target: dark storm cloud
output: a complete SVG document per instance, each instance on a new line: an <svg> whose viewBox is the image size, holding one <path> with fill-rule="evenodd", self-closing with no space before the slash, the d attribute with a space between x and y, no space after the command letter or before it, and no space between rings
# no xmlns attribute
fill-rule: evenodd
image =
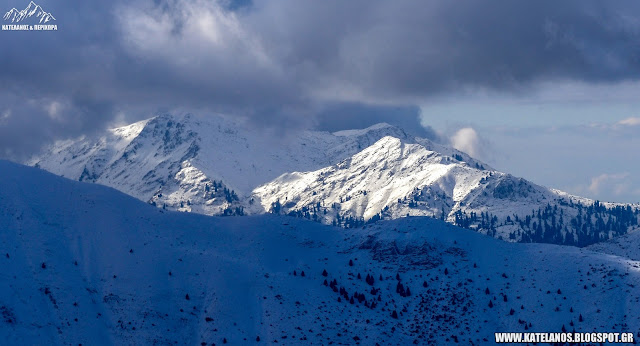
<svg viewBox="0 0 640 346"><path fill-rule="evenodd" d="M328 129L332 121L348 127L382 121L416 128L417 111L414 105L436 95L451 94L470 87L509 92L526 90L537 82L553 80L612 83L639 78L640 4L634 1L443 1L317 1L283 0L225 1L147 0L104 2L98 1L38 1L57 18L58 32L0 32L0 82L6 89L0 100L0 156L27 154L46 142L106 127L119 114L131 121L146 116L159 109L185 109L220 112L250 117L264 126L307 127L317 124ZM29 1L11 1L4 10L24 8Z"/></svg>
<svg viewBox="0 0 640 346"><path fill-rule="evenodd" d="M445 142L446 138L430 127L422 125L419 120L420 110L418 106L400 106L370 105L352 102L342 102L336 103L328 104L315 114L316 119L315 128L332 132L347 129L358 129L365 128L378 123L387 123L397 126L414 135L430 139L437 142Z"/></svg>
<svg viewBox="0 0 640 346"><path fill-rule="evenodd" d="M420 98L465 87L508 89L524 87L529 83L551 78L606 82L636 77L640 71L640 26L637 19L640 14L640 3L631 1L614 2L594 1L473 1L366 1L345 5L340 0L309 3L292 0L260 2L265 12L278 14L277 20L288 24L272 26L269 21L261 22L259 31L275 46L282 46L284 60L293 65L309 65L317 69L316 75L329 86L350 85L371 98Z"/></svg>
<svg viewBox="0 0 640 346"><path fill-rule="evenodd" d="M19 95L11 93L2 93L0 97L0 144L0 157L6 157L20 159L24 159L27 154L38 151L43 142L59 138L63 136L78 136L98 130L111 121L114 113L113 106L110 102L101 102L92 97L87 99L79 97L69 100L65 100L54 98L33 98L29 95Z"/></svg>

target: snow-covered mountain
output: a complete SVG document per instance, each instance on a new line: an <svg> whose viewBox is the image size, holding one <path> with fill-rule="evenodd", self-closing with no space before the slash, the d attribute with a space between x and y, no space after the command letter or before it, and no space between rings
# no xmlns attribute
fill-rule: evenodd
<svg viewBox="0 0 640 346"><path fill-rule="evenodd" d="M632 332L640 331L640 261L579 248L544 244L519 244L503 242L431 218L413 217L381 222L359 229L341 229L295 218L273 215L225 218L171 212L155 208L107 187L68 180L36 169L0 160L0 252L2 256L0 296L0 335L6 344L245 344L250 343L309 344L486 344L494 340L493 332L607 331Z"/></svg>
<svg viewBox="0 0 640 346"><path fill-rule="evenodd" d="M316 169L339 162L371 145L381 138L388 135L408 139L408 135L400 129L382 123L365 130L339 133L305 131L294 133L286 133L280 136L265 132L241 121L220 116L198 117L193 115L177 116L164 115L112 130L104 136L59 143L42 156L31 160L30 164L72 179L94 182L113 187L137 198L167 208L213 215L222 214L226 210L235 214L236 207L245 207L258 213L264 212L259 203L250 202L253 189L274 179L287 172Z"/></svg>
<svg viewBox="0 0 640 346"><path fill-rule="evenodd" d="M15 8L13 8L4 14L3 19L6 21L10 20L13 24L35 16L36 19L38 19L38 23L43 24L55 19L52 14L43 10L42 7L31 1L24 10L19 11Z"/></svg>
<svg viewBox="0 0 640 346"><path fill-rule="evenodd" d="M48 152L28 163L69 178L105 184L161 208L215 215L239 215L269 212L294 215L344 227L353 227L381 219L393 219L408 216L430 216L506 240L528 242L542 242L583 246L611 238L637 228L640 213L637 206L597 202L543 187L499 171L452 148L411 136L401 129L383 123L361 130L340 131L335 133L308 131L288 133L278 136L238 120L219 116L200 117L193 115L178 116L164 115L116 129L99 138L87 138L55 144Z"/></svg>
<svg viewBox="0 0 640 346"><path fill-rule="evenodd" d="M360 226L369 220L392 219L408 216L427 216L438 218L500 238L528 242L541 242L577 245L586 245L637 229L640 213L637 206L599 202L577 197L555 190L546 188L502 172L486 169L476 162L468 163L461 157L451 157L432 150L419 139L413 144L394 137L384 137L370 147L335 165L309 172L296 172L285 174L275 180L256 189L254 193L266 209L300 216L349 227Z"/></svg>

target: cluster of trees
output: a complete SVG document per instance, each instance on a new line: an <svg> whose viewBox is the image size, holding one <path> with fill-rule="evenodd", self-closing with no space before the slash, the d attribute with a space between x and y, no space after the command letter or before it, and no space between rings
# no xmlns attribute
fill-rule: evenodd
<svg viewBox="0 0 640 346"><path fill-rule="evenodd" d="M397 293L402 297L406 297L411 296L411 291L409 287L402 284L402 282L401 278L399 274L396 275L396 280L398 281L396 287L396 293Z"/></svg>
<svg viewBox="0 0 640 346"><path fill-rule="evenodd" d="M617 206L609 208L596 200L592 205L586 206L570 203L570 207L577 209L577 215L569 218L566 224L563 208L548 205L533 212L523 220L517 220L523 229L528 229L530 234L523 234L522 242L547 242L551 243L573 245L582 247L620 235L625 234L629 228L638 225L638 217L640 211L629 206Z"/></svg>
<svg viewBox="0 0 640 346"><path fill-rule="evenodd" d="M311 220L316 222L320 222L324 219L326 215L330 213L335 215L331 223L332 225L347 228L356 228L364 226L365 224L374 222L380 220L382 217L380 213L373 218L365 221L364 217L356 217L340 213L340 209L339 204L335 203L329 208L322 206L320 202L309 206L304 206L299 209L292 209L287 212L286 209L286 205L282 205L281 200L277 200L271 204L270 212L276 214L287 214L285 215Z"/></svg>
<svg viewBox="0 0 640 346"><path fill-rule="evenodd" d="M417 208L420 206L420 202L425 202L424 204L434 207L439 205L441 211L440 218L444 218L445 214L445 207L450 208L451 206L448 202L449 198L444 191L435 191L430 187L426 187L428 188L422 189L415 188L410 197L408 198L398 199L398 204L402 204L407 205L411 208Z"/></svg>
<svg viewBox="0 0 640 346"><path fill-rule="evenodd" d="M209 183L206 183L204 187L204 193L203 200L214 200L219 201L224 206L225 201L227 205L223 211L223 215L227 216L230 215L237 215L241 216L244 215L244 209L242 206L238 206L239 198L235 191L226 187L222 181L213 180ZM164 210L168 207L167 203L163 201L163 192L159 192L149 200L149 204L159 207L160 205ZM185 200L181 200L178 205L172 206L176 208L183 208L186 206L191 206L192 202L190 199Z"/></svg>
<svg viewBox="0 0 640 346"><path fill-rule="evenodd" d="M558 204L549 204L536 210L532 210L531 214L523 216L514 215L501 220L487 212L483 212L479 215L473 212L469 213L458 211L454 214L454 222L457 226L482 230L491 235L495 236L497 227L509 225L517 225L518 230L510 233L508 238L522 242L551 243L584 247L626 233L630 227L637 226L640 210L628 206L619 206L609 207L597 201L588 206L563 200ZM576 216L567 215L565 210L576 210Z"/></svg>
<svg viewBox="0 0 640 346"><path fill-rule="evenodd" d="M481 212L479 218L477 213L471 212L468 214L459 210L454 213L454 224L460 227L465 228L471 228L472 225L479 229L495 231L496 226L498 226L498 220L497 216L493 215L488 212Z"/></svg>
<svg viewBox="0 0 640 346"><path fill-rule="evenodd" d="M456 160L460 162L464 162L465 161L463 156L457 153L454 153L451 157ZM483 165L476 162L474 166L476 169L481 170L485 170L485 168Z"/></svg>
<svg viewBox="0 0 640 346"><path fill-rule="evenodd" d="M404 287L404 286L399 280L396 287L396 294L397 292L400 296L405 297L411 296L411 291L409 287Z"/></svg>
<svg viewBox="0 0 640 346"><path fill-rule="evenodd" d="M236 191L228 189L221 181L217 181L213 180L212 185L206 184L205 187L205 199L210 199L215 198L220 196L224 196L225 200L229 203L233 203L235 201L239 201L239 196L234 192ZM220 195L219 190L222 190L221 193Z"/></svg>
<svg viewBox="0 0 640 346"><path fill-rule="evenodd" d="M522 242L550 243L583 247L626 233L630 227L637 226L640 210L633 208L629 205L608 207L604 204L596 201L590 205L575 203L569 199L561 199L555 204L549 204L532 211L527 215L513 215L500 218L488 212L467 212L459 210L453 214L453 223L459 227L477 230L495 237L499 227L513 225L515 230L508 234L509 239ZM280 214L287 213L288 215L320 222L329 218L332 225L347 228L355 228L389 218L389 205L368 220L340 212L340 203L335 203L328 207L322 206L320 202L294 210L287 210L279 201L272 203L271 213ZM407 205L411 208L418 208L422 201L440 208L440 212L435 211L432 217L444 220L451 207L448 203L446 194L433 191L416 189L412 195L398 200L399 204Z"/></svg>
<svg viewBox="0 0 640 346"><path fill-rule="evenodd" d="M233 208L230 206L229 206L223 210L223 216L244 216L244 209L242 206L238 206Z"/></svg>
<svg viewBox="0 0 640 346"><path fill-rule="evenodd" d="M367 296L363 293L355 291L351 295L346 288L342 286L338 287L337 279L334 278L333 280L327 281L327 279L324 280L323 285L329 287L333 292L338 293L339 297L337 298L338 302L346 301L350 304L362 304L366 307L374 310L381 300L381 296L377 293L380 291L374 287L371 288L370 295L376 298L367 299ZM373 286L374 280L368 273L366 281L369 285ZM325 270L323 270L322 276L327 277L329 273ZM358 279L362 279L361 275L358 273Z"/></svg>
<svg viewBox="0 0 640 346"><path fill-rule="evenodd" d="M363 217L354 217L349 215L341 217L339 213L337 213L335 219L332 223L332 225L336 226L340 226L346 228L356 228L364 226L366 223Z"/></svg>
<svg viewBox="0 0 640 346"><path fill-rule="evenodd" d="M244 207L236 204L239 202L239 198L235 191L226 187L222 181L213 180L210 184L205 184L205 200L217 199L223 197L225 202L229 204L226 207L223 211L223 216L241 216L245 215L244 211Z"/></svg>

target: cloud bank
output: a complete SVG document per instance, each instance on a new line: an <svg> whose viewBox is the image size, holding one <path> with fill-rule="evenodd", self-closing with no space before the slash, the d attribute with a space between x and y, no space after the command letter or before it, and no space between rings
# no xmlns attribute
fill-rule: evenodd
<svg viewBox="0 0 640 346"><path fill-rule="evenodd" d="M192 111L219 112L246 117L265 126L285 128L314 127L328 122L336 103L366 109L390 110L388 119L432 98L472 90L488 90L499 93L523 93L543 83L568 80L592 84L613 84L639 80L640 73L640 3L633 1L606 2L591 0L547 1L409 1L337 1L275 0L233 1L175 0L93 1L40 1L40 5L57 17L58 32L6 32L1 35L3 49L0 55L0 82L6 87L0 98L0 157L27 155L49 141L99 130L123 117L131 121L146 117L158 110L187 109ZM367 122L365 112L344 112L345 124ZM22 1L10 0L7 9L24 6Z"/></svg>
<svg viewBox="0 0 640 346"><path fill-rule="evenodd" d="M615 195L619 195L628 190L630 185L627 179L630 175L626 171L625 173L611 174L602 174L592 178L591 183L588 188L591 193L597 194L601 192L601 189L605 188L612 191Z"/></svg>

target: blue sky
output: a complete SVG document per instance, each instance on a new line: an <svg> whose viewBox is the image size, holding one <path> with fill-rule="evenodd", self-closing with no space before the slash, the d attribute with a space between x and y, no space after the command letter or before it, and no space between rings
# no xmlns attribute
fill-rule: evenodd
<svg viewBox="0 0 640 346"><path fill-rule="evenodd" d="M640 202L640 178L637 173L640 169L640 111L640 100L635 96L640 90L635 83L622 83L614 85L545 85L545 90L533 90L525 95L466 95L458 99L449 98L424 104L421 108L421 119L423 124L434 127L448 137L453 139L460 129L471 128L465 136L450 141L460 149L473 152L475 156L491 164L496 168L531 180L540 184L583 196L609 201Z"/></svg>

